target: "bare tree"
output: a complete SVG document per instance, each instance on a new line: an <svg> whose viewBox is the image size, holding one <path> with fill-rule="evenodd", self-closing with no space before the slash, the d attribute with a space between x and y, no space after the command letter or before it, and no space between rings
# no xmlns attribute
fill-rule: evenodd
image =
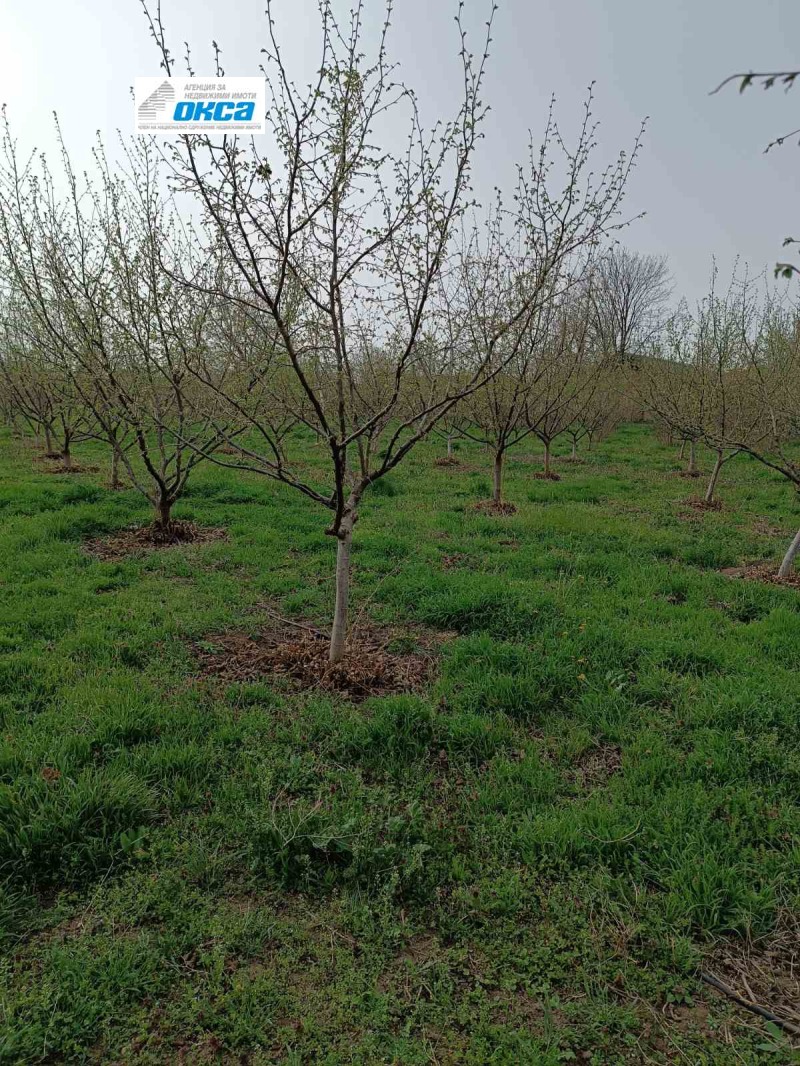
<svg viewBox="0 0 800 1066"><path fill-rule="evenodd" d="M120 465L154 509L154 531L167 539L177 534L171 512L195 466L219 439L212 416L190 396L195 380L187 366L204 348L213 301L197 287L187 289L163 268L166 261L201 273L212 268L199 259L196 245L164 203L153 146L146 142L131 146L127 154L128 169L112 175L100 147L96 153L97 168L94 177L77 178L61 141L60 193L44 160L35 156L21 165L7 123L2 142L3 164L0 168L0 266L29 330L81 410L112 450L116 476Z"/></svg>
<svg viewBox="0 0 800 1066"><path fill-rule="evenodd" d="M748 349L759 329L757 305L747 275L740 279L734 274L726 292L720 294L717 289L717 270L715 265L712 275L710 291L698 308L694 323L693 355L698 371L697 379L701 402L699 416L703 426L705 440L714 451L715 459L704 497L705 504L712 504L721 471L725 465L739 453L740 448L727 446L728 441L743 436L751 440L757 432L762 413L753 401L747 366Z"/></svg>
<svg viewBox="0 0 800 1066"><path fill-rule="evenodd" d="M0 375L2 379L4 406L11 421L22 419L37 439L43 442L45 453L49 458L60 454L54 452L54 429L57 418L57 396L54 390L54 378L38 352L32 349L18 330L18 317L4 308L2 322L2 351L0 355Z"/></svg>
<svg viewBox="0 0 800 1066"><path fill-rule="evenodd" d="M617 369L604 362L597 366L590 365L578 372L571 405L569 423L563 431L572 443L571 456L573 461L578 459L578 446L582 440L586 442L588 450L592 449L594 443L609 436L624 418L620 392L621 381L617 380Z"/></svg>
<svg viewBox="0 0 800 1066"><path fill-rule="evenodd" d="M469 423L469 415L464 403L457 404L439 419L434 427L434 433L446 443L446 453L437 462L441 464L457 464L457 459L454 450L454 443L460 438L465 436Z"/></svg>
<svg viewBox="0 0 800 1066"><path fill-rule="evenodd" d="M592 313L592 327L597 345L606 357L624 363L646 350L657 336L663 324L665 306L671 293L672 286L666 260L662 257L632 252L616 244L599 261L592 274L590 293Z"/></svg>
<svg viewBox="0 0 800 1066"><path fill-rule="evenodd" d="M746 362L736 375L741 379L737 385L747 397L752 409L747 418L727 424L724 432L708 433L709 440L718 446L746 452L771 469L779 473L800 493L800 460L796 449L800 438L800 317L795 307L789 311L771 300L761 314L758 328L742 335L746 346ZM800 531L789 544L779 568L778 577L785 578L791 573L800 549Z"/></svg>
<svg viewBox="0 0 800 1066"><path fill-rule="evenodd" d="M714 462L704 495L704 503L713 504L721 470L742 450L735 442L741 439L753 441L762 439L765 424L763 408L755 400L750 364L752 355L760 342L761 314L753 285L746 273L739 275L735 269L726 291L719 291L716 264L712 271L709 294L699 303L694 315L683 304L669 323L657 353L639 364L631 379L653 415L673 435L682 441L681 458L687 443L690 449L687 473L698 476L695 447L704 441L714 452Z"/></svg>
<svg viewBox="0 0 800 1066"><path fill-rule="evenodd" d="M532 173L521 172L514 208L502 213L517 255L515 283L480 352L439 343L437 373L425 373L426 389L410 381L432 354L425 338L435 335L445 307L457 302L447 265L469 195L470 167L485 110L481 95L489 38L477 58L469 51L458 7L463 101L452 119L425 132L413 92L398 82L386 50L391 3L371 56L364 35L365 4L356 3L347 26L339 23L328 0L321 2L321 56L315 81L303 92L293 83L276 37L271 3L267 2L267 66L271 159L231 137L216 145L201 137L179 141L171 157L174 186L198 196L209 231L209 244L224 251L230 269L239 272L244 293L212 288L216 298L233 299L264 320L262 336L273 338L278 351L265 374L284 382L300 417L324 443L328 453L328 478L316 479L276 448L271 427L262 423L263 450L241 450L241 465L291 486L330 512L328 532L337 541L336 590L329 659L339 661L346 651L352 537L361 501L370 485L394 469L454 406L501 369L496 348L506 334L533 314L550 275L616 223L626 181L636 156L622 156L596 180L588 174L594 127L588 107L578 149L564 152L567 180L560 195L547 194L551 149L557 144L555 124L544 159L534 155ZM397 154L382 145L387 114L405 110L410 132L406 148ZM174 69L158 9L148 22L168 74ZM219 392L236 407L239 401L224 388ZM462 261L475 249L468 239Z"/></svg>
<svg viewBox="0 0 800 1066"><path fill-rule="evenodd" d="M66 472L73 469L73 446L96 435L96 424L72 384L70 377L53 357L47 337L40 333L11 288L5 284L5 298L0 306L0 336L3 342L0 357L0 373L5 393L14 413L22 417L37 437L43 438L45 456L60 459Z"/></svg>
<svg viewBox="0 0 800 1066"><path fill-rule="evenodd" d="M543 339L542 370L534 388L528 393L524 413L525 423L543 445L543 477L558 480L551 467L551 449L553 443L579 415L582 406L588 399L602 365L602 358L594 359L589 328L590 301L581 293L578 298L569 299L558 308Z"/></svg>
<svg viewBox="0 0 800 1066"><path fill-rule="evenodd" d="M489 378L483 388L474 392L463 405L468 418L461 430L464 436L485 446L492 455L492 501L497 506L503 503L503 484L506 453L533 434L533 427L526 423L525 416L532 392L545 371L545 351L544 336L555 307L548 300L522 327L506 334L495 350L502 370ZM488 341L487 331L491 332L501 311L502 293L498 303L498 280L503 274L491 256L488 261L482 262L478 277L472 279L475 286L472 315L464 319L468 324L468 343L478 350Z"/></svg>
<svg viewBox="0 0 800 1066"><path fill-rule="evenodd" d="M689 444L689 458L686 473L691 476L699 476L696 459L697 443L703 441L706 377L696 357L695 336L695 321L687 305L683 302L669 320L659 342L645 355L630 364L628 378L630 385L656 423L665 429L670 439L675 436L682 442L681 459L683 458L685 445Z"/></svg>

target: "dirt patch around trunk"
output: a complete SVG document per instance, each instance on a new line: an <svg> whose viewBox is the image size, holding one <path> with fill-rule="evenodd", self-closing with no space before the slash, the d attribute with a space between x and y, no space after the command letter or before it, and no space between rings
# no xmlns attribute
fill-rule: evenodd
<svg viewBox="0 0 800 1066"><path fill-rule="evenodd" d="M65 466L62 461L47 468L47 473L56 474L77 474L94 473L98 472L100 468L95 465L81 465L73 462L70 466Z"/></svg>
<svg viewBox="0 0 800 1066"><path fill-rule="evenodd" d="M701 497L690 497L681 501L681 506L688 507L697 512L719 512L723 510L723 505L721 501L716 499L708 501Z"/></svg>
<svg viewBox="0 0 800 1066"><path fill-rule="evenodd" d="M350 639L344 660L335 664L328 662L329 640L327 635L313 628L287 624L264 629L257 633L227 632L209 636L195 646L203 677L215 677L231 682L250 682L273 678L285 679L294 687L302 690L317 689L342 694L354 702L363 701L371 696L403 693L422 689L433 675L439 647L444 640L441 634L421 635L378 630L358 634Z"/></svg>
<svg viewBox="0 0 800 1066"><path fill-rule="evenodd" d="M145 552L185 544L207 543L227 539L227 531L221 528L201 527L191 522L182 521L173 523L168 531L153 526L131 527L105 537L92 539L84 544L83 549L86 554L102 560L113 560L141 554Z"/></svg>
<svg viewBox="0 0 800 1066"><path fill-rule="evenodd" d="M517 513L517 508L515 504L506 501L482 500L474 505L473 509L478 513L491 516L509 516Z"/></svg>
<svg viewBox="0 0 800 1066"><path fill-rule="evenodd" d="M773 561L764 561L740 567L730 567L722 569L720 573L728 577L755 581L784 587L800 589L800 571L795 570L783 578L779 577L777 571L779 566Z"/></svg>

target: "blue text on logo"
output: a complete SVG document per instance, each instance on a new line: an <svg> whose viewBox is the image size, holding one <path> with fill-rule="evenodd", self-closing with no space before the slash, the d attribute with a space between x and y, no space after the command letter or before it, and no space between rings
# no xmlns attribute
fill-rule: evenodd
<svg viewBox="0 0 800 1066"><path fill-rule="evenodd" d="M175 108L172 120L181 122L196 121L212 121L216 122L237 121L247 122L252 121L255 109L255 101L216 101L180 101Z"/></svg>

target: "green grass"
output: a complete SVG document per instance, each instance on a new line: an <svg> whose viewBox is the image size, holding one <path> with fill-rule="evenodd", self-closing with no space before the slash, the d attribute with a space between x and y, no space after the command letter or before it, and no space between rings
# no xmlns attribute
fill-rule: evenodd
<svg viewBox="0 0 800 1066"><path fill-rule="evenodd" d="M84 555L80 542L149 517L136 493L107 491L104 475L49 475L31 463L31 448L5 434L0 441L0 986L0 1061L336 1063L789 1062L787 1039L710 991L697 975L713 949L768 935L784 914L799 909L800 597L796 590L730 580L717 571L743 561L777 557L800 518L791 492L777 477L744 457L726 466L719 490L726 509L686 520L679 502L700 486L671 476L677 457L641 426L628 426L553 483L529 478L536 466L510 453L506 488L519 513L492 519L470 509L488 490L488 456L469 443L458 449L464 468L435 467L439 443L427 443L365 502L356 532L354 608L377 621L448 631L437 676L426 693L351 703L261 683L224 686L198 680L191 645L224 628L257 629L273 610L324 623L332 600L333 543L324 534L326 516L306 499L251 475L200 467L174 516L229 529L229 540L101 562ZM77 458L105 466L103 450L86 444ZM758 533L759 518L786 535Z"/></svg>

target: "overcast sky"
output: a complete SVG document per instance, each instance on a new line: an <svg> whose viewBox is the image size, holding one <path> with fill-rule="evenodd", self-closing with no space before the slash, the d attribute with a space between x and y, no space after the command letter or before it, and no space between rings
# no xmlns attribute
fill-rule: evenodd
<svg viewBox="0 0 800 1066"><path fill-rule="evenodd" d="M781 239L795 231L800 150L795 141L764 155L767 141L800 125L800 85L791 93L753 89L741 96L734 87L711 97L708 92L726 75L742 69L780 69L800 64L800 2L790 0L499 0L485 95L492 109L476 168L476 188L483 195L512 178L514 161L523 157L528 131L541 132L551 93L557 96L559 119L566 132L576 129L587 84L596 81L595 115L601 122L600 141L606 160L631 143L642 118L649 116L648 131L628 202L629 213L648 212L624 236L630 248L668 256L678 292L695 300L705 291L713 254L726 272L738 254L758 271L782 256ZM0 41L0 100L8 105L10 121L23 146L53 147L52 113L57 110L71 153L84 161L96 129L111 141L116 129L129 134L134 122L129 90L136 76L159 75L158 59L137 0L6 0ZM396 0L390 48L407 82L416 88L424 117L430 121L451 113L458 99L458 40L452 19L456 0ZM210 39L219 42L227 75L256 75L266 39L262 0L161 0L173 53L181 53L183 40L191 41L198 75L212 73ZM273 0L278 33L300 81L312 70L318 54L314 0ZM482 0L465 0L475 46L489 6Z"/></svg>

